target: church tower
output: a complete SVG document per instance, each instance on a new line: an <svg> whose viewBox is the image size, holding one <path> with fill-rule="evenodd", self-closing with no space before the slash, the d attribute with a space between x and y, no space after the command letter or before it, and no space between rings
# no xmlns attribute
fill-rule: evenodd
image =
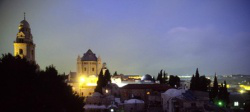
<svg viewBox="0 0 250 112"><path fill-rule="evenodd" d="M26 21L25 16L25 12L24 15L24 20L21 21L18 28L19 30L17 34L16 39L14 42L14 56L20 55L19 56L22 58L26 58L27 60L31 62L35 62L35 44L33 42L33 37L31 33L31 29L29 23Z"/></svg>

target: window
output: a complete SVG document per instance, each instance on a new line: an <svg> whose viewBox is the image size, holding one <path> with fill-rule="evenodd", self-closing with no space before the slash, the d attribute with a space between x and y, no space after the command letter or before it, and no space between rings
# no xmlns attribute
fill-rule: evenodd
<svg viewBox="0 0 250 112"><path fill-rule="evenodd" d="M92 68L92 71L94 71L94 68Z"/></svg>
<svg viewBox="0 0 250 112"><path fill-rule="evenodd" d="M150 92L145 93L148 95L150 95Z"/></svg>
<svg viewBox="0 0 250 112"><path fill-rule="evenodd" d="M234 106L239 106L239 102L237 101L235 101L234 104Z"/></svg>
<svg viewBox="0 0 250 112"><path fill-rule="evenodd" d="M21 49L19 49L19 54L23 54L23 50Z"/></svg>
<svg viewBox="0 0 250 112"><path fill-rule="evenodd" d="M86 67L85 66L84 70L87 71Z"/></svg>

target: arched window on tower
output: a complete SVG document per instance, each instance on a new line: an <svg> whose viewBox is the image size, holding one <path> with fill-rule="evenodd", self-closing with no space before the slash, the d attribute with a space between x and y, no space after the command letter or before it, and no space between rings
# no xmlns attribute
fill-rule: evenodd
<svg viewBox="0 0 250 112"><path fill-rule="evenodd" d="M23 50L21 49L19 49L19 54L23 54Z"/></svg>

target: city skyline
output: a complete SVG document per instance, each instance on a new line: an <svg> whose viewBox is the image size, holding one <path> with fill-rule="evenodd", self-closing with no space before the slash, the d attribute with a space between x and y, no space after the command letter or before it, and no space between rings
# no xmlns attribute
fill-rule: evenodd
<svg viewBox="0 0 250 112"><path fill-rule="evenodd" d="M231 74L245 74L249 75L250 38L250 23L248 22L250 19L249 1L221 1L217 2L209 1L200 2L194 1L189 2L187 1L147 1L143 2L137 1L98 1L76 1L72 2L68 1L31 1L33 0L20 1L16 0L10 1L5 0L0 2L0 12L1 18L0 35L1 39L0 48L0 53L13 53L13 41L15 40L18 29L19 22L23 20L23 13L26 12L26 19L30 24L36 49L36 60L42 69L52 64L58 69L60 73L67 73L71 71L76 71L76 60L78 55L82 56L90 48L97 56L100 55L103 61L107 63L108 67L112 73L116 72L127 74L141 74L139 75L150 74L156 76L161 69L166 70L167 73L176 75L193 74L198 66L201 75L214 75L215 71L218 75Z"/></svg>

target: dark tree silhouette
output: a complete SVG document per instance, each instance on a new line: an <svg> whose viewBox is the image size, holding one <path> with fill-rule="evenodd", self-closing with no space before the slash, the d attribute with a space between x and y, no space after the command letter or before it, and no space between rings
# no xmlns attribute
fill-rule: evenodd
<svg viewBox="0 0 250 112"><path fill-rule="evenodd" d="M197 67L195 76L193 75L191 79L190 88L190 90L204 91L208 91L208 88L211 82L212 81L208 79L204 76L200 76L199 73L198 69Z"/></svg>
<svg viewBox="0 0 250 112"><path fill-rule="evenodd" d="M195 80L194 74L193 73L190 83L190 90L195 90L195 84L194 80Z"/></svg>
<svg viewBox="0 0 250 112"><path fill-rule="evenodd" d="M113 75L113 76L117 76L118 75L116 70L114 74Z"/></svg>
<svg viewBox="0 0 250 112"><path fill-rule="evenodd" d="M163 80L162 75L162 69L159 74L158 72L157 80L161 83L159 84L162 84L162 78Z"/></svg>
<svg viewBox="0 0 250 112"><path fill-rule="evenodd" d="M199 88L200 91L204 91L204 92L208 91L208 87L211 87L209 86L211 82L211 81L212 80L208 79L204 76L200 76L199 81L199 85L200 83Z"/></svg>
<svg viewBox="0 0 250 112"><path fill-rule="evenodd" d="M103 85L105 86L109 83L111 83L111 76L109 71L108 68L105 72L104 79L105 84Z"/></svg>
<svg viewBox="0 0 250 112"><path fill-rule="evenodd" d="M211 90L209 96L210 94L210 100L213 101L214 101L214 100L218 95L218 83L216 74L215 73L214 79L213 86Z"/></svg>
<svg viewBox="0 0 250 112"><path fill-rule="evenodd" d="M96 89L95 87L95 92L98 92L102 94L102 88L103 86L104 88L105 82L103 74L103 68L100 72L99 76L98 74L98 79Z"/></svg>
<svg viewBox="0 0 250 112"><path fill-rule="evenodd" d="M168 80L167 82L168 77L167 79L167 72L166 74L164 70L163 77L163 82L162 80L163 84L167 84Z"/></svg>
<svg viewBox="0 0 250 112"><path fill-rule="evenodd" d="M111 84L111 77L110 73L108 69L106 69L104 76L103 73L103 69L102 69L98 77L97 85L95 89L95 92L99 92L99 93L103 94L102 89L104 87L110 82Z"/></svg>
<svg viewBox="0 0 250 112"><path fill-rule="evenodd" d="M230 102L229 101L229 94L231 94L227 91L226 82L225 80L223 84L222 82L221 85L219 89L218 96L218 100L220 100L224 102L226 104L224 106L228 107L226 106L228 106Z"/></svg>
<svg viewBox="0 0 250 112"><path fill-rule="evenodd" d="M0 89L1 89L0 96L1 96L0 101L0 111L3 112L15 111L42 112L56 112L54 111L61 112L67 111L74 112L79 112L83 111L83 105L84 107L83 99L73 93L71 87L67 85L64 81L62 76L58 75L57 70L52 66L46 67L46 71L39 71L37 65L34 63L29 62L25 59L21 59L19 56L15 57L10 54L1 56L3 57L0 60L0 70L1 74Z"/></svg>
<svg viewBox="0 0 250 112"><path fill-rule="evenodd" d="M180 78L177 76L170 75L169 82L169 84L170 86L178 88L180 85Z"/></svg>

